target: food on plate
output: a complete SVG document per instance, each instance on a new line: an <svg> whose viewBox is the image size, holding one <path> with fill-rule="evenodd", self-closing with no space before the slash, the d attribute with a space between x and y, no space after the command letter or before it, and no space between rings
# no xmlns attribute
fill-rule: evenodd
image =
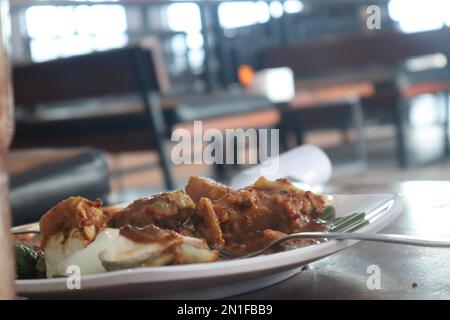
<svg viewBox="0 0 450 320"><path fill-rule="evenodd" d="M18 277L24 279L33 278L37 277L38 273L37 264L39 260L39 256L38 252L34 250L30 247L23 244L17 241L16 241L14 245L14 253L16 265L16 273Z"/></svg>
<svg viewBox="0 0 450 320"><path fill-rule="evenodd" d="M105 272L106 270L103 266L99 258L99 254L108 248L119 236L119 229L105 228L97 234L96 239L85 247L75 250L56 261L52 250L57 252L66 246L71 247L71 243L77 244L78 240L77 238L69 238L65 244L57 244L53 247L44 251L44 255L47 267L46 274L48 278L66 276L74 272L75 271L72 266L79 268L78 272L83 275ZM50 251L51 257L50 255L51 261L47 261L47 256Z"/></svg>
<svg viewBox="0 0 450 320"><path fill-rule="evenodd" d="M221 260L219 251L224 250L237 256L244 255L259 249L276 239L291 233L306 231L322 231L327 229L327 224L319 217L329 211L326 196L297 188L286 179L270 181L262 177L250 186L236 190L206 178L191 177L185 188L170 192L166 192L139 199L124 208L103 208L100 200L93 201L80 197L71 197L59 203L42 216L39 222L40 228L40 246L29 252L25 249L19 249L17 257L33 268L37 268L39 257L45 262L45 273L48 278L68 275L69 266L78 266L82 275L140 267L212 262ZM305 239L289 242L289 246L301 246L316 243L316 240ZM17 274L23 278L33 274L25 267Z"/></svg>
<svg viewBox="0 0 450 320"><path fill-rule="evenodd" d="M109 224L113 227L117 228L128 224L139 227L143 227L150 224L154 224L165 228L176 229L182 227L183 222L194 214L195 208L195 204L183 188L172 192L165 192L146 198L142 198L135 201L124 209L115 213L111 218Z"/></svg>
<svg viewBox="0 0 450 320"><path fill-rule="evenodd" d="M176 232L171 230L165 230L150 224L142 228L127 225L121 228L119 232L120 236L116 238L107 249L100 253L99 257L105 269L109 271L130 268L145 266L158 266L170 264L181 264L207 262L216 261L218 256L217 251L210 250L205 240L196 238L183 236Z"/></svg>
<svg viewBox="0 0 450 320"><path fill-rule="evenodd" d="M258 249L273 241L273 237L267 237L267 231L272 230L286 234L303 231L317 231L326 229L323 224L318 223L319 217L326 207L326 197L298 189L285 179L280 179L276 181L269 181L262 177L252 185L239 190L231 190L216 200L201 198L200 201L204 200L205 204L199 203L195 217L205 217L197 224L200 232L213 248L220 249L227 247L228 251L233 251L238 254L245 254ZM210 237L213 232L214 237Z"/></svg>
<svg viewBox="0 0 450 320"><path fill-rule="evenodd" d="M211 200L216 200L220 198L232 190L224 185L214 181L210 179L205 178L196 176L189 177L189 179L187 184L185 188L186 192L197 205L201 198L207 198Z"/></svg>
<svg viewBox="0 0 450 320"><path fill-rule="evenodd" d="M59 275L58 269L58 265L71 255L85 248L96 239L101 230L105 228L108 217L106 216L101 208L102 204L100 200L95 201L91 201L81 197L71 197L62 201L43 215L39 222L41 242L41 250L44 252L47 276L51 277L55 275Z"/></svg>

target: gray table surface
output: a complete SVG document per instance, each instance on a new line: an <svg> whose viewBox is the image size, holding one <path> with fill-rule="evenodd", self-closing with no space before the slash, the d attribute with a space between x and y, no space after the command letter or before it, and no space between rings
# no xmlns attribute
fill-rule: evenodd
<svg viewBox="0 0 450 320"><path fill-rule="evenodd" d="M237 299L450 299L450 249L442 248L428 248L370 242L361 242L352 247L309 265L306 270L280 283L252 292L233 297ZM405 209L383 232L416 235L421 236L450 238L450 181L409 181L401 183L388 185L348 185L332 186L328 188L327 193L377 193L394 192L404 195ZM369 267L374 265L380 268L380 288L369 289L367 282L373 274L368 272Z"/></svg>

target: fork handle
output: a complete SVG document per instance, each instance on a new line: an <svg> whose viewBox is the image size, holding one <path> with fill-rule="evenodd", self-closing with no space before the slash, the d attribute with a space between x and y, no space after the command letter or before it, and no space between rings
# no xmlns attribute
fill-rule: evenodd
<svg viewBox="0 0 450 320"><path fill-rule="evenodd" d="M328 232L327 233L321 232L302 232L288 235L285 237L278 239L281 241L276 244L280 244L288 240L308 238L324 238L342 240L348 239L380 242L384 242L408 245L431 247L450 247L450 240L432 239L406 235L390 234L366 233L360 233L356 232L352 233Z"/></svg>

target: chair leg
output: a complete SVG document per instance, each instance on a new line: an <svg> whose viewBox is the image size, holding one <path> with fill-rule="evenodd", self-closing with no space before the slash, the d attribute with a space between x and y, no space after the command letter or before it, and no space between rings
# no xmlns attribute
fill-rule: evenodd
<svg viewBox="0 0 450 320"><path fill-rule="evenodd" d="M305 142L305 131L303 125L302 127L301 119L298 119L294 118L290 120L293 122L292 124L292 128L295 128L295 133L296 141L297 145L303 145ZM297 123L294 123L294 121L297 120Z"/></svg>
<svg viewBox="0 0 450 320"><path fill-rule="evenodd" d="M226 147L225 143L221 145L220 148L222 148L223 162L224 163L215 163L212 168L214 173L214 178L219 181L223 181L226 177L227 173L226 160Z"/></svg>
<svg viewBox="0 0 450 320"><path fill-rule="evenodd" d="M368 167L368 155L366 139L365 134L364 117L361 103L358 98L351 106L351 114L353 127L355 128L357 133L355 146L356 156L359 162L366 168Z"/></svg>
<svg viewBox="0 0 450 320"><path fill-rule="evenodd" d="M176 187L172 173L171 168L171 164L167 158L166 152L162 146L157 148L159 151L160 165L162 169L165 181L165 185L167 190L174 190Z"/></svg>
<svg viewBox="0 0 450 320"><path fill-rule="evenodd" d="M290 108L289 104L285 103L279 103L275 105L278 109L280 114L280 120L278 125L280 136L280 149L281 151L285 151L289 149L289 141L288 143L291 127L289 119Z"/></svg>
<svg viewBox="0 0 450 320"><path fill-rule="evenodd" d="M282 118L280 121L278 126L280 135L280 148L283 152L284 151L288 150L288 142L289 132L287 124L285 119ZM284 117L283 113L282 116L283 117Z"/></svg>
<svg viewBox="0 0 450 320"><path fill-rule="evenodd" d="M146 116L148 120L150 140L154 142L155 148L159 154L159 161L165 180L165 185L168 190L173 190L175 187L175 183L171 169L171 163L165 149L165 138L167 131L165 120L162 113L158 95L154 86L152 77L149 73L148 65L146 61L147 57L142 51L136 51L134 55L134 63L136 78L140 88L140 95L145 108Z"/></svg>
<svg viewBox="0 0 450 320"><path fill-rule="evenodd" d="M164 141L164 136L153 127L153 130L150 131L154 139L155 147L159 154L159 163L163 172L165 185L168 190L172 190L176 188L175 181L173 177L172 170L172 163L169 158ZM149 107L154 109L159 108L159 98L155 95L150 95L149 99L150 103ZM155 121L155 115L153 114L151 118ZM151 113L151 110L148 111Z"/></svg>
<svg viewBox="0 0 450 320"><path fill-rule="evenodd" d="M405 169L408 165L407 151L406 149L404 121L404 109L407 105L399 93L394 102L393 111L393 118L396 131L397 156L398 166Z"/></svg>
<svg viewBox="0 0 450 320"><path fill-rule="evenodd" d="M443 127L444 135L444 151L446 156L450 155L450 148L449 127L450 107L450 92L444 92L444 129Z"/></svg>
<svg viewBox="0 0 450 320"><path fill-rule="evenodd" d="M148 94L144 102L146 105L146 111L147 111L150 124L149 126L151 139L155 143L155 148L159 154L159 163L162 170L165 182L165 186L167 190L172 190L176 188L176 185L173 176L171 167L171 163L165 146L164 139L164 135L166 131L161 112L160 113L159 97L155 94Z"/></svg>

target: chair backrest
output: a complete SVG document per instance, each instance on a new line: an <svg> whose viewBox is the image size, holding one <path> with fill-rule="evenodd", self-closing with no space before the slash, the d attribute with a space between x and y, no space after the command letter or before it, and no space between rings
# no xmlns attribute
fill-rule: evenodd
<svg viewBox="0 0 450 320"><path fill-rule="evenodd" d="M399 32L394 30L355 34L335 37L269 49L263 55L264 67L270 67L287 66L293 69L296 75L326 72L333 70L368 66L391 65L403 62L409 58L431 54L440 53L450 56L450 28L444 28L439 30L409 34Z"/></svg>
<svg viewBox="0 0 450 320"><path fill-rule="evenodd" d="M12 147L32 145L61 146L69 146L89 145L112 151L122 151L140 149L156 149L159 154L159 159L168 189L172 189L174 185L169 163L164 148L166 129L162 113L155 94L167 89L166 77L160 75L162 64L153 43L147 41L140 45L133 46L39 63L17 66L13 68L15 104L23 108L32 107L39 104L54 103L87 98L95 98L105 96L117 96L136 93L140 98L144 107L142 113L127 115L120 114L107 117L92 117L85 119L65 119L61 121L44 121L17 123L15 136Z"/></svg>
<svg viewBox="0 0 450 320"><path fill-rule="evenodd" d="M15 103L19 106L23 107L46 103L112 95L119 95L139 92L143 90L140 75L145 74L147 79L145 90L159 92L161 88L158 78L154 62L153 52L140 46L134 46L59 59L40 63L17 65L13 67L13 80Z"/></svg>

